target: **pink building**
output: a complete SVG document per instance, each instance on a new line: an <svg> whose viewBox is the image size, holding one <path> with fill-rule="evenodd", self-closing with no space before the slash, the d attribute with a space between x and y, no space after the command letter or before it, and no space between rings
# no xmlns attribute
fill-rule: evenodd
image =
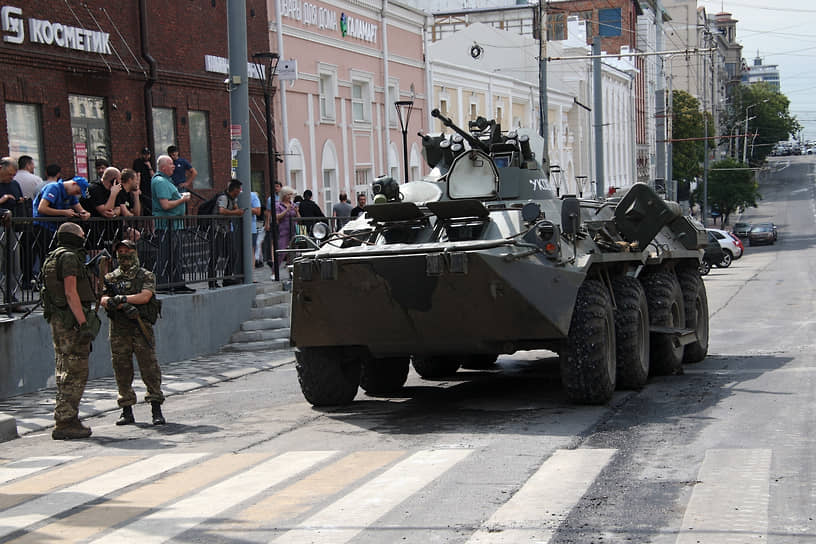
<svg viewBox="0 0 816 544"><path fill-rule="evenodd" d="M340 192L346 192L353 204L356 193L369 191L370 183L378 176L388 174L401 181L404 177L403 138L394 102L413 100L414 104L407 129L408 179L419 179L426 170L420 155L421 145L416 132L431 127L426 94L428 71L426 65L425 14L412 8L385 0L328 3L319 1L275 0L270 13L270 50L280 52L279 75L280 100L275 109L277 151L285 152L283 173L279 170L279 178L300 193L311 188L315 200L328 216Z"/></svg>

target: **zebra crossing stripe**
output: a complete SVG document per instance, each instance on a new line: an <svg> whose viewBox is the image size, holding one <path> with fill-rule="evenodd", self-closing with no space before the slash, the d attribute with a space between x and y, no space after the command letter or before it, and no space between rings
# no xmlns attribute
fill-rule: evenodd
<svg viewBox="0 0 816 544"><path fill-rule="evenodd" d="M587 491L592 483L616 453L616 449L578 449L574 450L557 450L515 494L468 540L468 544L506 544L524 542L534 542L541 544L549 542L557 528Z"/></svg>
<svg viewBox="0 0 816 544"><path fill-rule="evenodd" d="M139 516L172 500L179 498L193 490L202 488L229 475L268 459L271 454L234 454L230 453L201 462L187 469L166 476L155 482L141 486L117 496L112 500L93 505L76 513L39 528L7 544L40 544L44 542L64 542L67 534L73 542L84 541L107 528L114 527Z"/></svg>
<svg viewBox="0 0 816 544"><path fill-rule="evenodd" d="M676 544L699 544L713 543L720 544L743 543L749 541L765 541L767 536L771 454L771 449L713 449L707 451L685 513Z"/></svg>
<svg viewBox="0 0 816 544"><path fill-rule="evenodd" d="M57 456L55 457L34 457L12 462L5 464L0 467L0 484L2 484L67 462L78 458L74 456Z"/></svg>
<svg viewBox="0 0 816 544"><path fill-rule="evenodd" d="M264 500L251 506L234 517L235 525L243 529L249 528L249 523L269 524L293 518L307 511L322 498L331 496L364 477L399 458L405 452L393 451L360 451L352 453L329 466L297 482Z"/></svg>
<svg viewBox="0 0 816 544"><path fill-rule="evenodd" d="M137 542L141 544L156 544L168 541L204 521L230 508L255 496L265 490L302 472L336 454L336 451L297 451L285 453L168 506L150 515L141 518L117 530L103 536L91 542L100 543L120 544L124 542Z"/></svg>
<svg viewBox="0 0 816 544"><path fill-rule="evenodd" d="M91 459L85 459L72 463L65 464L54 469L36 474L25 479L15 481L0 487L0 518L5 516L4 510L47 494L59 489L96 476L119 467L140 460L142 456L104 456Z"/></svg>
<svg viewBox="0 0 816 544"><path fill-rule="evenodd" d="M43 495L5 511L0 519L0 537L4 537L19 530L86 503L133 484L141 482L146 479L194 460L201 458L205 454L160 454L94 477L47 495Z"/></svg>
<svg viewBox="0 0 816 544"><path fill-rule="evenodd" d="M472 450L458 449L421 451L398 463L382 474L348 494L306 520L296 528L280 536L273 542L281 544L288 543L301 544L307 542L319 542L323 544L339 544L347 542L353 538L365 528L469 455Z"/></svg>

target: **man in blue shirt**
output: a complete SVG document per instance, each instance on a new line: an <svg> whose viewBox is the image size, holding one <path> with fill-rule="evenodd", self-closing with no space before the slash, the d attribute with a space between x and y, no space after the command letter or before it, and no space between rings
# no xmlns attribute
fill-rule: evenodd
<svg viewBox="0 0 816 544"><path fill-rule="evenodd" d="M62 180L46 184L35 198L33 202L33 217L56 217L79 218L85 220L91 216L79 203L79 196L88 197L88 181L84 178L78 176L66 181ZM35 221L34 224L41 226L52 232L56 232L59 222Z"/></svg>
<svg viewBox="0 0 816 544"><path fill-rule="evenodd" d="M159 219L155 220L156 234L159 244L159 252L155 272L158 284L164 284L160 292L192 293L196 290L184 285L182 273L181 238L183 234L184 222L182 218L186 212L186 204L190 199L190 193L181 194L171 180L174 167L173 159L167 155L161 155L157 161L157 172L151 181L152 208L154 217L177 217L171 221L166 219ZM172 284L168 289L166 284ZM171 254L173 258L171 263Z"/></svg>
<svg viewBox="0 0 816 544"><path fill-rule="evenodd" d="M188 189L193 187L193 181L197 175L197 170L192 166L190 162L183 158L179 157L178 147L174 146L169 146L167 150L168 155L172 159L174 168L171 178L174 185L180 188Z"/></svg>

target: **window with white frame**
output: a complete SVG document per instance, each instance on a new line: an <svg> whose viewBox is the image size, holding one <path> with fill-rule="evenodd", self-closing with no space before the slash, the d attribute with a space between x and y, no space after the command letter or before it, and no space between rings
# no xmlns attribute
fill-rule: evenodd
<svg viewBox="0 0 816 544"><path fill-rule="evenodd" d="M448 115L448 100L445 98L440 98L440 108L439 108L442 115L447 117Z"/></svg>
<svg viewBox="0 0 816 544"><path fill-rule="evenodd" d="M208 112L191 110L188 112L190 135L190 159L199 174L194 180L194 188L199 189L203 189L212 188L212 180L210 163L209 117Z"/></svg>
<svg viewBox="0 0 816 544"><path fill-rule="evenodd" d="M470 119L471 121L475 121L477 117L477 105L475 102L471 102L470 105Z"/></svg>
<svg viewBox="0 0 816 544"><path fill-rule="evenodd" d="M353 71L351 78L352 119L356 123L371 123L372 115L371 116L372 104L372 80L371 76Z"/></svg>
<svg viewBox="0 0 816 544"><path fill-rule="evenodd" d="M389 108L389 123L392 128L396 128L398 125L397 112L394 103L400 100L399 87L399 81L390 77L388 87L386 108Z"/></svg>
<svg viewBox="0 0 816 544"><path fill-rule="evenodd" d="M319 79L320 122L336 122L336 117L335 100L337 96L337 67L320 63L318 65Z"/></svg>
<svg viewBox="0 0 816 544"><path fill-rule="evenodd" d="M497 123L501 124L502 122L503 116L502 118L503 113L503 109L500 105L496 107L496 115L495 119Z"/></svg>
<svg viewBox="0 0 816 544"><path fill-rule="evenodd" d="M323 202L324 208L327 212L331 210L334 203L333 188L336 183L336 170L331 169L327 170L323 170Z"/></svg>

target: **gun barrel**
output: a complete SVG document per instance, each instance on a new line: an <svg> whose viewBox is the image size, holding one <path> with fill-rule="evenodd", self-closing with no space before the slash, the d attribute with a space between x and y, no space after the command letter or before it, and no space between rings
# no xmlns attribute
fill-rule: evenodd
<svg viewBox="0 0 816 544"><path fill-rule="evenodd" d="M489 153L489 147L483 142L474 137L470 134L454 124L450 118L443 116L439 110L435 108L432 110L431 115L441 121L443 125L450 128L467 140L471 147L486 152L484 153Z"/></svg>

